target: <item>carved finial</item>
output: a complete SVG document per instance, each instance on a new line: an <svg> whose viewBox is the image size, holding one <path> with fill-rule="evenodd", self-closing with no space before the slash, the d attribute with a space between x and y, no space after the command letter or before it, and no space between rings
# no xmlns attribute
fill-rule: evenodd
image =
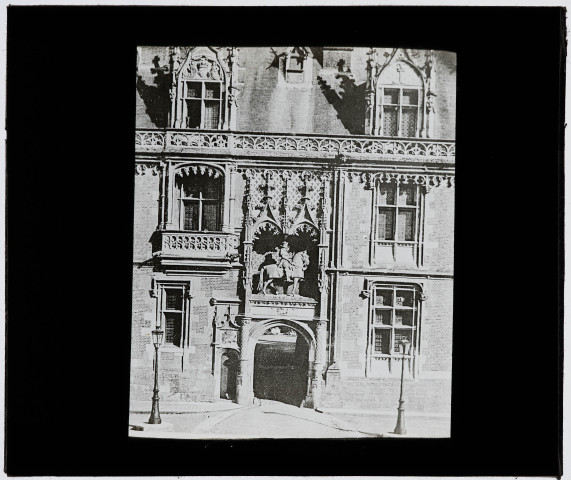
<svg viewBox="0 0 571 480"><path fill-rule="evenodd" d="M430 77L434 62L434 50L429 50L425 55L425 63L423 67L423 68L426 74L426 77Z"/></svg>

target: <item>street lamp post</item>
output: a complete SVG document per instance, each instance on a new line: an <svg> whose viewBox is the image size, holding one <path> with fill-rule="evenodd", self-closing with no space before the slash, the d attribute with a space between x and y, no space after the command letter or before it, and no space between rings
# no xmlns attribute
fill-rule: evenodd
<svg viewBox="0 0 571 480"><path fill-rule="evenodd" d="M155 349L155 370L154 385L152 401L152 407L150 416L148 424L161 424L161 421L159 409L159 389L158 385L159 357L159 348L162 343L163 335L163 331L157 328L157 329L152 331L152 338Z"/></svg>
<svg viewBox="0 0 571 480"><path fill-rule="evenodd" d="M400 387L400 395L399 402L397 423L394 432L396 434L402 435L406 435L407 431L405 426L404 409L403 390L404 368L405 360L406 346L410 343L404 338L401 342L402 350L403 354L402 359L401 380Z"/></svg>

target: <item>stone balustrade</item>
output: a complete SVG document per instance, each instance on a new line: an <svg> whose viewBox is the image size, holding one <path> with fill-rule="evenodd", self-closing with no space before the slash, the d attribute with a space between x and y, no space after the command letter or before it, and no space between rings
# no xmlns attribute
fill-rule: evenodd
<svg viewBox="0 0 571 480"><path fill-rule="evenodd" d="M237 235L226 233L206 233L171 231L156 231L154 239L154 256L161 259L198 260L208 260L228 262L231 263L237 261L238 253L239 240Z"/></svg>
<svg viewBox="0 0 571 480"><path fill-rule="evenodd" d="M372 155L411 159L455 162L455 142L439 140L364 136L329 136L235 132L212 130L149 130L137 129L135 139L137 153L178 153L205 150L213 152L226 150L230 153L237 154L251 155L271 153L278 156L316 157L332 158L337 155L361 156L365 154L368 158Z"/></svg>

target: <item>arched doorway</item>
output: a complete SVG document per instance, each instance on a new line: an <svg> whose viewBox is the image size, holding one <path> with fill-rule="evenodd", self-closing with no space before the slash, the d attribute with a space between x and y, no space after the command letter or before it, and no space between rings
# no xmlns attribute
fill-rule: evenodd
<svg viewBox="0 0 571 480"><path fill-rule="evenodd" d="M224 349L221 354L220 365L220 398L226 399L235 400L236 396L236 380L239 358L238 353L232 349Z"/></svg>
<svg viewBox="0 0 571 480"><path fill-rule="evenodd" d="M258 339L254 351L253 382L254 396L260 399L274 400L301 407L307 396L308 390L308 384L310 345L306 338L290 326L273 324L269 326Z"/></svg>

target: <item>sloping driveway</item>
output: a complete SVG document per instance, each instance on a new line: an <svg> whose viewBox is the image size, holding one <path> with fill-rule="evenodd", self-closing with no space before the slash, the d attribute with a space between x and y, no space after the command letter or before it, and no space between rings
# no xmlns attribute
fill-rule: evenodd
<svg viewBox="0 0 571 480"><path fill-rule="evenodd" d="M130 436L170 438L217 439L272 438L353 438L377 436L370 434L354 431L352 427L337 418L311 409L301 408L269 400L261 400L259 405L227 411L212 412L202 417L200 421L194 416L195 421L189 422L185 417L190 415L163 415L164 425L160 429L147 428L143 431L129 431Z"/></svg>

